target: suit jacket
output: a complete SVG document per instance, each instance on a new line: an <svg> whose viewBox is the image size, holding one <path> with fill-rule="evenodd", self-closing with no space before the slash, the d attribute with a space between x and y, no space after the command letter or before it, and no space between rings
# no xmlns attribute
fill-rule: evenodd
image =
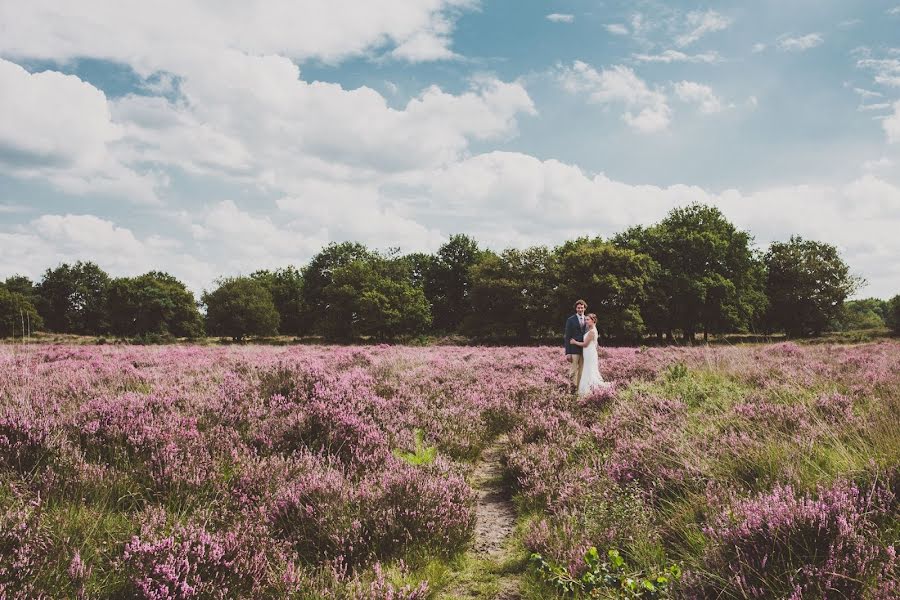
<svg viewBox="0 0 900 600"><path fill-rule="evenodd" d="M573 338L580 342L583 340L586 328L580 324L577 314L571 316L566 322L564 338L565 354L575 354L579 355L583 354L583 348L575 345L570 344L570 340Z"/></svg>

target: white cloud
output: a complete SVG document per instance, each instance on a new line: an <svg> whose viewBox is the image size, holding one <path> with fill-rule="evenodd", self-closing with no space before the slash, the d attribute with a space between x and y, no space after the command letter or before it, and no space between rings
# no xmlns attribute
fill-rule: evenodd
<svg viewBox="0 0 900 600"><path fill-rule="evenodd" d="M759 53L764 51L767 47L768 46L764 43L756 43L752 46L751 51L754 53Z"/></svg>
<svg viewBox="0 0 900 600"><path fill-rule="evenodd" d="M75 194L97 193L131 200L156 202L155 188L164 182L153 173L141 174L124 165L115 155L114 146L122 137L123 129L112 121L108 102L103 92L76 77L52 71L30 73L15 63L0 59L0 108L0 170L16 177L45 179L64 191Z"/></svg>
<svg viewBox="0 0 900 600"><path fill-rule="evenodd" d="M47 214L34 219L26 225L14 226L0 232L0 277L20 273L37 280L46 269L54 267L63 262L71 263L80 260L96 262L113 276L134 275L152 270L164 269L180 278L197 292L218 274L210 265L183 251L181 243L175 240L158 236L139 238L130 230L105 219L90 214Z"/></svg>
<svg viewBox="0 0 900 600"><path fill-rule="evenodd" d="M441 59L452 55L449 46L453 24L458 12L477 8L475 0L370 0L363 3L353 0L332 0L326 8L316 0L284 0L211 3L200 0L161 0L152 3L124 0L111 4L103 0L87 0L77 3L60 3L53 0L34 0L26 3L3 3L0 7L0 22L17 24L5 30L0 42L0 54L50 59L66 59L84 56L109 59L130 64L145 76L160 69L180 73L185 67L212 53L234 49L257 55L280 54L298 59L316 58L332 63L385 47L405 48L397 57L419 61L425 56Z"/></svg>
<svg viewBox="0 0 900 600"><path fill-rule="evenodd" d="M895 143L900 142L900 101L894 103L894 113L881 122L890 143Z"/></svg>
<svg viewBox="0 0 900 600"><path fill-rule="evenodd" d="M877 84L895 87L900 87L900 59L892 58L881 59L869 58L865 58L857 61L857 67L860 68L870 70L874 72L874 80Z"/></svg>
<svg viewBox="0 0 900 600"><path fill-rule="evenodd" d="M778 39L778 48L783 51L800 52L814 48L824 43L824 39L820 33L811 33L806 35L797 37L784 36Z"/></svg>
<svg viewBox="0 0 900 600"><path fill-rule="evenodd" d="M875 160L866 160L861 166L862 170L868 172L880 171L894 166L895 162L889 158L884 156Z"/></svg>
<svg viewBox="0 0 900 600"><path fill-rule="evenodd" d="M615 23L611 24L607 24L604 26L607 31L612 34L617 35L628 35L629 31L627 27L624 24Z"/></svg>
<svg viewBox="0 0 900 600"><path fill-rule="evenodd" d="M291 178L308 175L342 178L432 166L454 159L467 150L471 141L504 138L515 134L518 116L537 112L523 85L486 78L473 79L469 91L453 96L432 85L399 109L391 108L383 96L369 87L347 90L336 84L303 81L295 64L283 57L254 57L229 52L208 63L205 71L185 77L181 85L184 101L128 96L115 101L113 112L128 132L128 150L133 159L173 165L194 172L260 178L283 190ZM230 77L245 82L238 88L221 85Z"/></svg>
<svg viewBox="0 0 900 600"><path fill-rule="evenodd" d="M709 52L691 55L675 50L670 49L658 54L653 55L645 54L636 54L632 57L641 62L649 62L672 63L676 62L699 63L704 63L711 64L721 62L721 58L717 52Z"/></svg>
<svg viewBox="0 0 900 600"><path fill-rule="evenodd" d="M682 81L675 84L675 91L677 96L684 102L696 104L701 112L705 114L711 114L721 112L723 108L720 100L714 93L710 86L688 81Z"/></svg>
<svg viewBox="0 0 900 600"><path fill-rule="evenodd" d="M873 104L862 104L858 106L858 110L862 112L867 111L877 111L890 109L892 105L889 103L877 103Z"/></svg>
<svg viewBox="0 0 900 600"><path fill-rule="evenodd" d="M553 13L546 15L546 19L552 22L561 23L574 23L575 19L574 15L570 14Z"/></svg>
<svg viewBox="0 0 900 600"><path fill-rule="evenodd" d="M727 29L733 23L732 19L712 10L709 10L705 12L695 11L688 13L686 20L686 25L690 28L688 32L677 37L675 41L678 46L682 47L690 45L698 40L706 34Z"/></svg>
<svg viewBox="0 0 900 600"><path fill-rule="evenodd" d="M565 89L572 93L586 93L590 102L600 104L622 104L626 109L621 118L634 129L643 133L652 133L667 129L671 119L671 111L667 103L665 93L652 89L629 68L621 65L598 71L589 64L576 60L571 67L560 67L559 77Z"/></svg>
<svg viewBox="0 0 900 600"><path fill-rule="evenodd" d="M856 87L858 88L854 88L854 92L861 96L862 99L867 99L884 97L882 93L869 90Z"/></svg>
<svg viewBox="0 0 900 600"><path fill-rule="evenodd" d="M894 7L887 10L886 13L893 16L896 15L900 15L900 5Z"/></svg>

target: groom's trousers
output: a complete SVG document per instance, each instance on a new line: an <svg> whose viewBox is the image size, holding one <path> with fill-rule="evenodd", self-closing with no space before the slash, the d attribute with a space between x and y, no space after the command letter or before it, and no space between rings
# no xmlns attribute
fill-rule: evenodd
<svg viewBox="0 0 900 600"><path fill-rule="evenodd" d="M583 355L579 354L571 354L570 375L574 386L576 390L578 389L584 365Z"/></svg>

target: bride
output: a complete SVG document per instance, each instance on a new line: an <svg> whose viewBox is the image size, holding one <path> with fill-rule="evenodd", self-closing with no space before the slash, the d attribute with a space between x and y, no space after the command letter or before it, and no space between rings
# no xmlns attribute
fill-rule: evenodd
<svg viewBox="0 0 900 600"><path fill-rule="evenodd" d="M596 314L592 313L586 316L587 333L585 334L583 343L571 338L570 343L583 348L583 370L577 392L579 396L584 396L596 389L610 385L608 382L604 382L599 370L598 351L598 335L596 327L597 319Z"/></svg>

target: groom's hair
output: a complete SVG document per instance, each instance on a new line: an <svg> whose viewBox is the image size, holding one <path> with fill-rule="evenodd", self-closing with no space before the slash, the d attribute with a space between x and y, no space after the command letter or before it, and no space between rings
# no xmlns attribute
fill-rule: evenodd
<svg viewBox="0 0 900 600"><path fill-rule="evenodd" d="M587 304L584 300L580 299L575 302L574 306L577 310L577 308L579 304L582 305L587 309L588 305Z"/></svg>

